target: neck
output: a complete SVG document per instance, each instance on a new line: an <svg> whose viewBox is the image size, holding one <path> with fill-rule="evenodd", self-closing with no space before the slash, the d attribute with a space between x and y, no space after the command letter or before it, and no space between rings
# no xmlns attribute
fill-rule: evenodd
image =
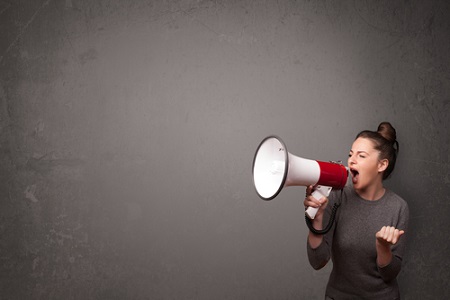
<svg viewBox="0 0 450 300"><path fill-rule="evenodd" d="M380 199L384 194L385 193L385 189L381 182L379 184L373 185L363 189L355 190L360 197L367 200L371 201L375 201Z"/></svg>

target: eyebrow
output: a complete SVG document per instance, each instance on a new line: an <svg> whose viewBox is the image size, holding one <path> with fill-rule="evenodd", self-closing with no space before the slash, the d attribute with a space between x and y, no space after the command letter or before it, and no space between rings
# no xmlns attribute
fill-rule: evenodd
<svg viewBox="0 0 450 300"><path fill-rule="evenodd" d="M362 150L358 150L360 151L356 151L356 153L367 153L365 154L370 155L370 153L366 151ZM353 152L354 154L354 151L350 149L349 153L350 152Z"/></svg>

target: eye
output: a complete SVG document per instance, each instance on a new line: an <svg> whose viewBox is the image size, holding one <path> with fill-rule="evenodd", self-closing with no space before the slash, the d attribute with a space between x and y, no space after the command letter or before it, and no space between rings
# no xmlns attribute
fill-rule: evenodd
<svg viewBox="0 0 450 300"><path fill-rule="evenodd" d="M366 158L366 156L361 154L360 153L359 157L364 158Z"/></svg>

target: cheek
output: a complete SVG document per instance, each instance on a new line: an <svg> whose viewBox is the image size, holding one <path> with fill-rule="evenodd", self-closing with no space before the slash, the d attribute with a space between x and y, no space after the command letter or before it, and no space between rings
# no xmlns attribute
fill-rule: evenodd
<svg viewBox="0 0 450 300"><path fill-rule="evenodd" d="M374 173L378 173L379 165L377 162L371 162L370 165L367 166L367 168L370 172Z"/></svg>
<svg viewBox="0 0 450 300"><path fill-rule="evenodd" d="M359 163L360 169L360 171L371 174L372 173L377 173L378 171L378 165L375 161L371 161L365 160L367 161L361 162Z"/></svg>

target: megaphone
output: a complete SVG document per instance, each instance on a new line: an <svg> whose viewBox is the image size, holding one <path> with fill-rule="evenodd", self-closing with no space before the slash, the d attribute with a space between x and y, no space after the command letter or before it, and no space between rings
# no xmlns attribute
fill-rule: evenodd
<svg viewBox="0 0 450 300"><path fill-rule="evenodd" d="M253 179L257 194L264 200L272 200L279 194L284 187L293 186L307 186L311 185L315 186L312 196L318 200L323 196L327 197L333 188L337 189L341 189L346 185L348 174L348 169L340 163L332 162L325 162L298 157L288 152L285 143L276 135L265 137L256 150L253 162ZM308 207L305 213L310 219L314 219L317 212L318 208Z"/></svg>

